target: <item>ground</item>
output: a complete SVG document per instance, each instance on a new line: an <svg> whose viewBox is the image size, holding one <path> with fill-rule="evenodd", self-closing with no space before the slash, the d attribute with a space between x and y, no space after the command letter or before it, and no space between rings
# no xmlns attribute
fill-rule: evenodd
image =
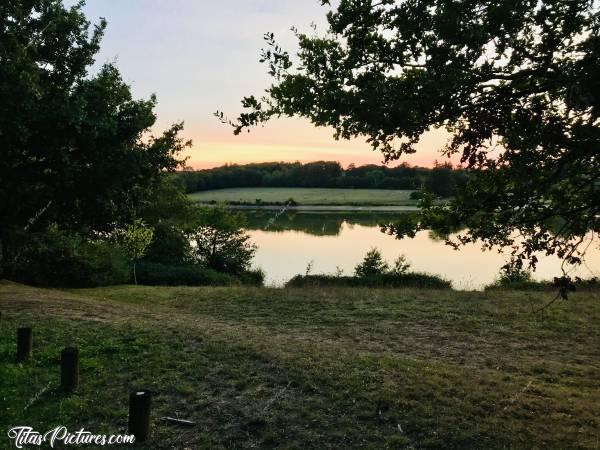
<svg viewBox="0 0 600 450"><path fill-rule="evenodd" d="M29 425L40 431L64 424L73 430L81 427L101 433L125 432L128 389L142 387L154 391L153 441L138 448L165 449L277 448L282 449L360 449L368 448L487 449L599 449L600 436L600 293L576 293L542 313L533 312L553 294L517 292L463 292L424 290L117 287L74 291L42 290L6 282L0 283L0 381L0 448L10 448L5 431L12 425ZM63 347L75 344L81 351L81 387L70 397L58 392L58 355ZM34 331L34 359L29 364L14 364L16 327L31 325ZM159 420L165 415L196 421L194 428L175 427Z"/></svg>
<svg viewBox="0 0 600 450"><path fill-rule="evenodd" d="M232 188L197 192L189 195L191 199L200 202L208 202L212 201L227 202L256 203L257 199L269 203L279 202L283 203L292 197L299 205L357 205L361 206L394 205L398 206L409 205L416 205L416 201L409 198L411 191L407 190L358 189L312 188L261 188Z"/></svg>

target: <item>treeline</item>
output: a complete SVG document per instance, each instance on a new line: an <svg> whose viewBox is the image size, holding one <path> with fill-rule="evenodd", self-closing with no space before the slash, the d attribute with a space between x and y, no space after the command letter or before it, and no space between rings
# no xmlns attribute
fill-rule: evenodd
<svg viewBox="0 0 600 450"><path fill-rule="evenodd" d="M450 197L456 192L456 188L466 180L466 172L449 164L436 164L434 168L412 167L406 164L390 167L376 165L350 166L345 169L336 161L318 161L304 164L299 162L291 163L280 162L258 163L242 165L226 165L211 169L178 172L178 176L185 189L189 193L207 190L240 187L308 187L331 188L361 188L426 190L442 197Z"/></svg>

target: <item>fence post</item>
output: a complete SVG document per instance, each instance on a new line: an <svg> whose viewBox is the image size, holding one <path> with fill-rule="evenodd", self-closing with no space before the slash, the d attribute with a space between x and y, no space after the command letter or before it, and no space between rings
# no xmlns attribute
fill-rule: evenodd
<svg viewBox="0 0 600 450"><path fill-rule="evenodd" d="M64 392L71 393L77 389L79 382L79 349L76 347L67 347L62 350L61 355L61 385Z"/></svg>
<svg viewBox="0 0 600 450"><path fill-rule="evenodd" d="M17 328L17 354L16 359L18 363L26 361L31 358L32 350L32 328Z"/></svg>
<svg viewBox="0 0 600 450"><path fill-rule="evenodd" d="M128 427L129 433L134 435L137 443L145 441L149 438L150 432L151 400L152 396L150 392L142 390L135 390L129 394L129 416Z"/></svg>

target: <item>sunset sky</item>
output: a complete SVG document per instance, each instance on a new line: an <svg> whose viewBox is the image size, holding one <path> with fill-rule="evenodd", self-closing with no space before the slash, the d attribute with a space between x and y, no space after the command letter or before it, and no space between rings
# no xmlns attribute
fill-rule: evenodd
<svg viewBox="0 0 600 450"><path fill-rule="evenodd" d="M211 0L88 0L84 10L89 19L96 23L100 17L106 17L108 25L96 65L114 61L137 97L146 97L155 92L158 97L158 131L177 121L185 121L185 136L193 140L193 147L189 152L189 165L195 168L205 168L224 164L269 161L292 161L337 160L345 166L349 164L381 163L381 154L373 151L363 140L335 142L332 129L316 128L303 119L277 119L242 136L233 136L230 128L220 123L213 115L218 108L232 118L241 112L240 100L244 95L261 94L270 83L265 67L258 61L264 32L274 32L279 43L291 53L296 52L295 40L290 28L295 25L301 30L309 30L311 23L315 23L319 30L324 30L326 8L317 0ZM438 150L445 142L446 136L441 130L425 135L417 154L400 160L414 164L428 166L436 159L441 160ZM73 0L66 0L65 4L74 4Z"/></svg>

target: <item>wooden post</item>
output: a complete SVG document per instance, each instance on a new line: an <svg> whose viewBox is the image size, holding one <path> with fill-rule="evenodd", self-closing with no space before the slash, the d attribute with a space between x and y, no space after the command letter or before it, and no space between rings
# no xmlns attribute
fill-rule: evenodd
<svg viewBox="0 0 600 450"><path fill-rule="evenodd" d="M17 328L17 355L16 359L18 363L26 361L31 358L32 350L32 328Z"/></svg>
<svg viewBox="0 0 600 450"><path fill-rule="evenodd" d="M152 396L150 392L142 390L135 390L129 394L129 416L128 427L129 433L134 435L137 443L145 441L149 438L150 432L151 400Z"/></svg>
<svg viewBox="0 0 600 450"><path fill-rule="evenodd" d="M79 382L79 349L75 347L67 347L61 351L61 385L64 392L71 393L77 389Z"/></svg>

